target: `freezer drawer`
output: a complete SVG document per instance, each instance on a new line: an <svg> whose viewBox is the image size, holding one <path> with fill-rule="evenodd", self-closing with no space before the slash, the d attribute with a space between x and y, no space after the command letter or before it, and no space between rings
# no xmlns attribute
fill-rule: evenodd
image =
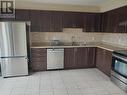
<svg viewBox="0 0 127 95"><path fill-rule="evenodd" d="M17 76L28 75L28 67L27 58L23 57L24 58L2 58L2 62L1 66L2 70L2 77L10 77Z"/></svg>

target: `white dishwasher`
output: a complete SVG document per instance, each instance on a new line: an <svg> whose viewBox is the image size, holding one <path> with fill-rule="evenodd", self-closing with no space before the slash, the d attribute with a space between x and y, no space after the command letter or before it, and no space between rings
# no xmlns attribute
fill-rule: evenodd
<svg viewBox="0 0 127 95"><path fill-rule="evenodd" d="M48 70L53 69L63 69L64 67L64 49L52 48L54 49L47 49L47 68Z"/></svg>

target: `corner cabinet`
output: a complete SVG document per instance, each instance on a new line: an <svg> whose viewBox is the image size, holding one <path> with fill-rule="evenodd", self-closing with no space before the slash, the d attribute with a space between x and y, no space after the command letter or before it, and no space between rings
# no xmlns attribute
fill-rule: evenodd
<svg viewBox="0 0 127 95"><path fill-rule="evenodd" d="M106 49L97 48L96 59L96 67L101 71L107 75L110 76L111 72L112 56L112 51L104 50Z"/></svg>
<svg viewBox="0 0 127 95"><path fill-rule="evenodd" d="M102 32L118 33L127 33L127 6L125 6L123 7L109 11L102 13Z"/></svg>
<svg viewBox="0 0 127 95"><path fill-rule="evenodd" d="M30 59L31 63L31 65L30 63L31 67L32 71L43 71L47 70L47 49L39 48L31 48L31 61Z"/></svg>

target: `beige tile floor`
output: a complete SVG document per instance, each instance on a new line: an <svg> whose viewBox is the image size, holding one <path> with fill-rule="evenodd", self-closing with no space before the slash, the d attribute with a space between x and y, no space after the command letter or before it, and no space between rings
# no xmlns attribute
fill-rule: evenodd
<svg viewBox="0 0 127 95"><path fill-rule="evenodd" d="M0 95L127 95L125 92L124 92L110 81L109 77L108 77L101 72L97 69L80 69L76 70L67 70L55 71L37 72L29 76L20 77L8 78L4 79L0 77Z"/></svg>

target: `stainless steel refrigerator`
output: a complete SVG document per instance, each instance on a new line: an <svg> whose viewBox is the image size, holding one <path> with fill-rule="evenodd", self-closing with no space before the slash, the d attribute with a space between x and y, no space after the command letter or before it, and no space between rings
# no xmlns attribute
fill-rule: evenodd
<svg viewBox="0 0 127 95"><path fill-rule="evenodd" d="M0 51L1 55L0 53L1 59L1 67L2 77L10 77L17 76L28 75L28 68L27 47L26 29L26 23L24 22L0 22Z"/></svg>

